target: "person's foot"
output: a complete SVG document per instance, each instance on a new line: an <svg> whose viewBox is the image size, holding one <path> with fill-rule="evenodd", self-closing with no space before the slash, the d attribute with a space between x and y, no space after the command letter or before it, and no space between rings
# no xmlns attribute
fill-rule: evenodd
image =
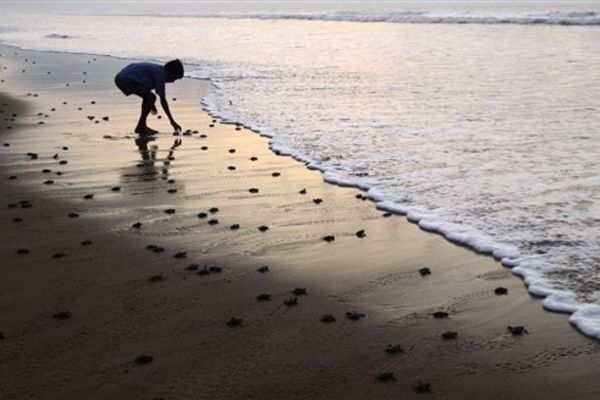
<svg viewBox="0 0 600 400"><path fill-rule="evenodd" d="M146 126L138 126L137 128L136 126L135 132L141 135L153 135L159 132Z"/></svg>

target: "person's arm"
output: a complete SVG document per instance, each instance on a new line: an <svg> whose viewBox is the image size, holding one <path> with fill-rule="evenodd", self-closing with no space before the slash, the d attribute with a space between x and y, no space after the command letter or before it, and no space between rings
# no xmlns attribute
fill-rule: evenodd
<svg viewBox="0 0 600 400"><path fill-rule="evenodd" d="M160 98L161 106L165 112L170 121L171 124L175 131L180 132L182 129L180 125L175 121L170 111L170 109L167 100L165 96L161 96Z"/></svg>

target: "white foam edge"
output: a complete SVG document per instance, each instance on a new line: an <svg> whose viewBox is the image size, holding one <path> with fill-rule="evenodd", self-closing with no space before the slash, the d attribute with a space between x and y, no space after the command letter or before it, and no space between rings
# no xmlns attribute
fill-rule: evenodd
<svg viewBox="0 0 600 400"><path fill-rule="evenodd" d="M310 169L322 171L324 181L340 186L355 187L368 192L367 197L374 201L377 209L406 216L407 220L416 224L423 230L440 234L450 241L463 245L481 253L492 255L495 259L500 260L502 265L511 269L512 273L522 278L530 294L534 296L544 298L542 305L544 309L555 312L566 313L571 313L570 322L584 334L600 340L600 306L592 304L578 302L573 293L554 289L545 284L541 275L541 267L535 261L539 256L534 255L521 258L516 249L497 243L473 229L460 225L444 222L434 214L413 208L399 202L385 200L376 183L362 180L350 180L342 176L336 171L323 165L317 161L309 159L278 142L276 137L267 130L254 126L254 131L260 135L271 138L269 146L275 153L290 156L299 161L303 162ZM216 112L216 107L204 99L202 103L206 111L224 121L234 123L232 118L225 116L219 116Z"/></svg>

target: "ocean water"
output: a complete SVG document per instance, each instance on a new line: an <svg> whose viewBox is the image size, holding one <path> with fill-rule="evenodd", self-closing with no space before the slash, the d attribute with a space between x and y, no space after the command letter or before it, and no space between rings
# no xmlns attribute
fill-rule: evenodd
<svg viewBox="0 0 600 400"><path fill-rule="evenodd" d="M383 209L402 213L422 227L497 258L523 278L532 294L545 297L542 305L551 310L572 313L570 321L586 334L600 339L600 44L600 3L508 2L455 3L387 2L374 6L366 2L262 3L172 2L168 4L148 2L92 3L40 3L36 8L29 3L8 2L0 19L0 41L29 49L92 53L152 60L182 59L187 64L187 76L212 80L217 90L201 102L209 111L226 119L241 122L272 139L273 149L293 156L322 171L329 182L360 187Z"/></svg>

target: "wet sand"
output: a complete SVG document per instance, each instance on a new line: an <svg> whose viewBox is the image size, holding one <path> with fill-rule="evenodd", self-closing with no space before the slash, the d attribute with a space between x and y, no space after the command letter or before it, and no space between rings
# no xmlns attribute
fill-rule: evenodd
<svg viewBox="0 0 600 400"><path fill-rule="evenodd" d="M121 95L111 79L129 61L99 56L33 52L0 46L0 100L1 154L2 228L0 283L0 397L4 399L392 399L429 398L462 399L596 399L600 394L596 368L600 363L600 343L584 337L569 325L567 316L543 311L540 300L530 297L521 281L490 257L479 255L420 229L400 216L386 216L357 190L324 184L321 174L288 157L277 156L268 149L268 140L246 129L219 122L200 109L199 102L212 89L207 82L185 79L166 87L173 114L188 133L173 137L167 120L150 117L149 125L161 131L153 141L141 140L131 133L138 115L139 100ZM511 335L508 326L524 326L529 334ZM375 377L381 372L393 372L393 380L381 381ZM430 391L417 393L417 382L430 383ZM365 316L354 321L345 314L354 311ZM456 339L443 339L444 332L457 332ZM494 294L500 286L509 289L506 295ZM436 311L448 312L447 318L434 318ZM321 322L324 313L333 315L332 322ZM389 344L398 346L393 354L385 351ZM428 267L432 274L423 276L418 270Z"/></svg>

